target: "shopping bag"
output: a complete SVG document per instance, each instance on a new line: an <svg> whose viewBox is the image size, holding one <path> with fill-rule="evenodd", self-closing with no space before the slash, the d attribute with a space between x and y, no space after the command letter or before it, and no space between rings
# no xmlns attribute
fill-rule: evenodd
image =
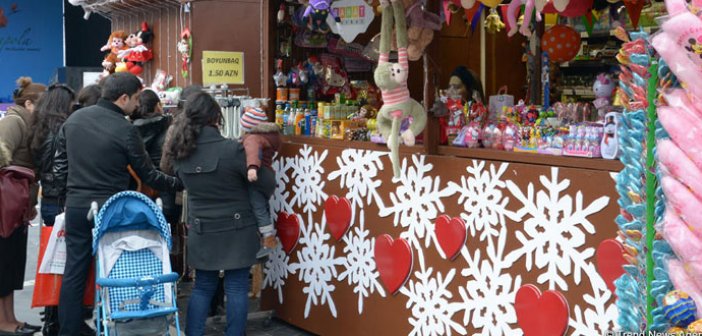
<svg viewBox="0 0 702 336"><path fill-rule="evenodd" d="M39 273L39 264L38 262L31 307L33 308L58 305L60 296L62 277L60 274L43 274ZM95 276L94 263L93 261L88 274L83 301L83 306L91 306L94 304L95 292ZM40 235L39 255L38 256L39 260L42 260L50 239L52 232L52 227L42 227Z"/></svg>
<svg viewBox="0 0 702 336"><path fill-rule="evenodd" d="M39 273L44 274L63 274L65 266L66 258L65 226L65 225L65 213L61 213L55 217L55 223L51 231L48 243L39 267Z"/></svg>
<svg viewBox="0 0 702 336"><path fill-rule="evenodd" d="M489 108L488 106L489 115L488 120L493 123L497 122L499 118L502 113L504 107L514 107L514 96L507 94L507 86L502 86L498 91L497 95L493 95L489 97Z"/></svg>

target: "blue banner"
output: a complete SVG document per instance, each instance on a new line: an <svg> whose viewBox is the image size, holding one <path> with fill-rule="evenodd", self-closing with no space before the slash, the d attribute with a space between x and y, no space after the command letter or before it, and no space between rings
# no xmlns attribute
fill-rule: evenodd
<svg viewBox="0 0 702 336"><path fill-rule="evenodd" d="M56 0L0 0L0 102L11 101L12 93L16 86L15 81L19 76L31 76L34 82L47 83L57 68L63 66L63 2Z"/></svg>

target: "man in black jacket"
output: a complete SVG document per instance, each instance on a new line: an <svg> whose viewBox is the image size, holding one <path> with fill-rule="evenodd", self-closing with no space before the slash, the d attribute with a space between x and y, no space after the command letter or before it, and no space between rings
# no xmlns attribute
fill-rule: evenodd
<svg viewBox="0 0 702 336"><path fill-rule="evenodd" d="M96 201L101 206L111 195L128 189L130 176L126 166L130 165L143 182L156 190L174 191L183 187L178 179L166 175L155 169L145 149L138 130L129 123L125 116L131 114L135 109L142 86L137 77L129 73L115 73L103 81L102 96L97 105L78 110L70 116L60 130L54 168L54 174L66 197L66 234L67 258L60 296L59 309L60 335L81 335L82 307L85 284L91 261L92 228L93 224L86 218L91 202Z"/></svg>

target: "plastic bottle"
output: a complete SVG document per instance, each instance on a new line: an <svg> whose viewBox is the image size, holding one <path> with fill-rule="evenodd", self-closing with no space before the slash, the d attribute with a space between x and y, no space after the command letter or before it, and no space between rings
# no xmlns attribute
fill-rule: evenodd
<svg viewBox="0 0 702 336"><path fill-rule="evenodd" d="M304 118L304 114L300 108L299 107L296 111L294 119L294 134L300 136L298 135L302 135L302 126L304 124L300 122L305 119Z"/></svg>
<svg viewBox="0 0 702 336"><path fill-rule="evenodd" d="M275 116L275 121L276 123L280 128L282 130L284 125L283 114L284 116L284 111L281 105L276 105Z"/></svg>

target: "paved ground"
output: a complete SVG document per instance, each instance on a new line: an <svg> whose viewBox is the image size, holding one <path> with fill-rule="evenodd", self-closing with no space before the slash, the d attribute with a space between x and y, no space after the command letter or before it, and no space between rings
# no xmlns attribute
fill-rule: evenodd
<svg viewBox="0 0 702 336"><path fill-rule="evenodd" d="M27 262L25 276L25 285L22 291L15 292L15 306L18 320L41 326L40 314L41 308L30 309L38 256L39 234L40 230L36 219L29 229ZM247 336L297 336L312 335L275 318L270 319L270 312L260 312L258 300L251 300ZM220 315L208 319L207 324L206 336L223 335L226 327L226 317ZM178 303L181 313L181 325L184 326L185 310L192 283L183 283L179 285L180 289L178 299Z"/></svg>

